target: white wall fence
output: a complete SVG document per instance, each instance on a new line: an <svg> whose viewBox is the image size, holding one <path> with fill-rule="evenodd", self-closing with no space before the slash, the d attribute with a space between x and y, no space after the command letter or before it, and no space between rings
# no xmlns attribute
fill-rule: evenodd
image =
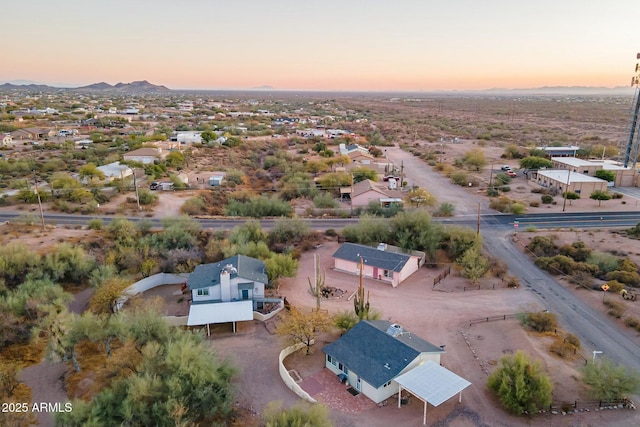
<svg viewBox="0 0 640 427"><path fill-rule="evenodd" d="M284 359L293 353L305 347L305 343L299 343L283 349L280 353L278 362L279 366L279 371L281 378L285 385L301 398L306 400L312 403L317 403L317 401L312 397L297 384L293 379L284 365Z"/></svg>
<svg viewBox="0 0 640 427"><path fill-rule="evenodd" d="M125 289L121 297L116 304L116 311L121 310L122 306L127 302L129 298L141 293L162 285L186 283L190 274L186 273L179 274L163 273L159 273L145 278L133 284Z"/></svg>

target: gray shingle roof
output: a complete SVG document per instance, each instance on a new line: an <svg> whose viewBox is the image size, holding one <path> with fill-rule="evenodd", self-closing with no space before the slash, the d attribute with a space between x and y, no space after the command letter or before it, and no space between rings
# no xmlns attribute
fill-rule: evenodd
<svg viewBox="0 0 640 427"><path fill-rule="evenodd" d="M383 269L396 272L400 272L411 258L409 255L396 253L387 252L367 246L351 243L344 243L333 255L333 257L358 263L362 257L364 265L369 265Z"/></svg>
<svg viewBox="0 0 640 427"><path fill-rule="evenodd" d="M237 255L215 263L199 265L194 270L189 276L187 283L189 290L218 285L220 282L220 273L226 265L231 265L235 268L236 272L231 274L231 279L238 277L256 282L267 283L268 279L266 273L265 264L260 260L242 255Z"/></svg>
<svg viewBox="0 0 640 427"><path fill-rule="evenodd" d="M380 321L362 321L358 323L338 340L325 346L322 350L336 360L345 366L375 388L380 387L394 378L422 352L435 353L443 353L443 350L412 334L407 332L395 337L385 332L392 322Z"/></svg>

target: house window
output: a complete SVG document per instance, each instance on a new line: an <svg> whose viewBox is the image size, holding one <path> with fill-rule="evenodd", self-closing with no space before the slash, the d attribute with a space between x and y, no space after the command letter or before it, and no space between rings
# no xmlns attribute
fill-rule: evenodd
<svg viewBox="0 0 640 427"><path fill-rule="evenodd" d="M392 278L393 274L393 272L389 270L384 270L384 277L387 278Z"/></svg>
<svg viewBox="0 0 640 427"><path fill-rule="evenodd" d="M338 363L338 369L348 375L348 368L341 363Z"/></svg>
<svg viewBox="0 0 640 427"><path fill-rule="evenodd" d="M200 296L208 296L209 294L209 289L207 288L199 288L201 289L197 289L197 295Z"/></svg>
<svg viewBox="0 0 640 427"><path fill-rule="evenodd" d="M337 366L338 364L336 360L329 355L327 355L327 359L329 363L330 363L334 366Z"/></svg>
<svg viewBox="0 0 640 427"><path fill-rule="evenodd" d="M588 170L584 170L583 173L583 174L587 174L590 172Z"/></svg>
<svg viewBox="0 0 640 427"><path fill-rule="evenodd" d="M391 381L390 381L386 383L382 386L385 387L386 387L390 385L391 383Z"/></svg>

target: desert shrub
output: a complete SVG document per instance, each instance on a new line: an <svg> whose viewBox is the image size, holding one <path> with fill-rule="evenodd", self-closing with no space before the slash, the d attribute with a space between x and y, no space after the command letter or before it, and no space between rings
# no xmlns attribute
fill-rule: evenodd
<svg viewBox="0 0 640 427"><path fill-rule="evenodd" d="M528 250L538 257L542 256L549 257L558 254L558 250L554 242L555 240L555 236L535 236L531 241L527 247Z"/></svg>
<svg viewBox="0 0 640 427"><path fill-rule="evenodd" d="M540 312L527 313L525 317L525 325L537 332L550 332L556 329L558 324L556 315L552 313L545 311Z"/></svg>
<svg viewBox="0 0 640 427"><path fill-rule="evenodd" d="M526 208L524 204L520 203L512 203L509 207L508 212L513 213L511 214L519 215L523 214L526 210Z"/></svg>
<svg viewBox="0 0 640 427"><path fill-rule="evenodd" d="M511 181L511 177L504 173L498 173L495 177L495 182L498 186L502 185L506 185L510 183Z"/></svg>
<svg viewBox="0 0 640 427"><path fill-rule="evenodd" d="M531 207L538 207L540 206L540 202L536 201L530 201L529 204Z"/></svg>
<svg viewBox="0 0 640 427"><path fill-rule="evenodd" d="M611 280L606 283L609 287L609 292L614 293L619 293L625 288L624 284L616 280Z"/></svg>
<svg viewBox="0 0 640 427"><path fill-rule="evenodd" d="M637 272L639 269L637 264L628 258L623 258L618 260L618 270L630 272Z"/></svg>
<svg viewBox="0 0 640 427"><path fill-rule="evenodd" d="M244 216L258 218L268 216L287 216L291 214L292 210L291 205L287 202L274 198L270 198L264 196L254 197L245 202L242 202L231 198L225 208L225 214L228 216Z"/></svg>
<svg viewBox="0 0 640 427"><path fill-rule="evenodd" d="M325 235L329 237L333 237L337 236L337 233L335 229L330 228L326 230L325 231Z"/></svg>
<svg viewBox="0 0 640 427"><path fill-rule="evenodd" d="M462 172L454 172L449 175L450 179L456 184L462 186L467 186L469 182L468 176L466 173Z"/></svg>
<svg viewBox="0 0 640 427"><path fill-rule="evenodd" d="M615 271L618 267L618 258L610 254L598 251L592 251L589 255L586 261L590 264L598 266L599 271L598 275L602 276L612 271Z"/></svg>
<svg viewBox="0 0 640 427"><path fill-rule="evenodd" d="M636 271L632 272L628 271L617 270L609 272L605 276L605 280L610 281L615 280L629 286L636 287L640 284L640 274Z"/></svg>
<svg viewBox="0 0 640 427"><path fill-rule="evenodd" d="M228 182L233 183L237 185L241 185L243 183L243 179L244 175L241 171L237 170L230 170L232 171L227 171L225 175L225 180Z"/></svg>
<svg viewBox="0 0 640 427"><path fill-rule="evenodd" d="M570 281L575 284L582 286L588 289L591 289L594 279L590 272L579 270L570 275Z"/></svg>
<svg viewBox="0 0 640 427"><path fill-rule="evenodd" d="M539 268L544 269L554 274L562 273L565 274L574 274L578 271L583 271L592 275L596 274L598 270L597 266L581 262L577 262L565 255L557 255L553 257L541 257L535 260L535 263Z"/></svg>
<svg viewBox="0 0 640 427"><path fill-rule="evenodd" d="M541 202L544 204L550 204L553 202L553 198L552 196L547 194L543 194L541 197Z"/></svg>
<svg viewBox="0 0 640 427"><path fill-rule="evenodd" d="M434 211L434 216L441 217L447 217L452 216L455 210L455 206L452 204L447 202L443 202L436 211L435 213Z"/></svg>
<svg viewBox="0 0 640 427"><path fill-rule="evenodd" d="M487 191L487 195L490 197L498 197L500 194L498 190L494 188L489 188Z"/></svg>
<svg viewBox="0 0 640 427"><path fill-rule="evenodd" d="M511 190L510 186L505 186L507 185L503 186L499 189L503 192L510 192Z"/></svg>
<svg viewBox="0 0 640 427"><path fill-rule="evenodd" d="M581 343L579 338L576 335L572 334L567 334L564 339L567 342L571 344L574 348L578 349L581 347Z"/></svg>
<svg viewBox="0 0 640 427"><path fill-rule="evenodd" d="M329 209L338 207L338 203L329 192L324 192L313 197L313 202L315 207L321 209Z"/></svg>
<svg viewBox="0 0 640 427"><path fill-rule="evenodd" d="M311 233L307 222L298 218L283 218L277 220L273 228L269 233L269 241L272 243L286 243L290 244L295 243L299 243Z"/></svg>
<svg viewBox="0 0 640 427"><path fill-rule="evenodd" d="M186 200L180 209L182 214L191 215L200 215L206 213L206 207L205 200L198 196L197 197L193 197Z"/></svg>
<svg viewBox="0 0 640 427"><path fill-rule="evenodd" d="M333 317L333 324L341 331L341 335L345 333L358 323L359 319L353 310L338 311Z"/></svg>
<svg viewBox="0 0 640 427"><path fill-rule="evenodd" d="M562 358L563 358L569 355L574 354L575 350L574 346L561 337L557 336L552 343L549 348L551 352L556 354Z"/></svg>
<svg viewBox="0 0 640 427"><path fill-rule="evenodd" d="M504 280L508 288L518 288L520 285L520 279L516 276L507 276Z"/></svg>
<svg viewBox="0 0 640 427"><path fill-rule="evenodd" d="M93 230L101 230L103 226L103 220L99 218L91 218L87 223L87 225L88 229Z"/></svg>
<svg viewBox="0 0 640 427"><path fill-rule="evenodd" d="M638 329L640 326L640 320L635 317L630 316L624 318L624 322L626 326L631 328Z"/></svg>
<svg viewBox="0 0 640 427"><path fill-rule="evenodd" d="M579 242L574 242L570 245L564 245L558 250L561 255L569 256L574 260L578 262L582 262L586 261L589 257L591 253L591 249L587 247L583 241L577 241Z"/></svg>
<svg viewBox="0 0 640 427"><path fill-rule="evenodd" d="M582 373L583 373L582 381L590 388L590 394L593 399L609 401L622 399L627 394L635 394L638 390L640 386L640 376L636 370L627 371L624 366L616 364L604 356L599 363L590 363L583 367Z"/></svg>
<svg viewBox="0 0 640 427"><path fill-rule="evenodd" d="M543 371L539 362L532 362L525 353L519 351L514 355L503 357L500 361L500 365L489 377L487 381L488 388L495 393L504 407L515 414L533 413L551 404L551 395L553 388L553 384L548 376Z"/></svg>
<svg viewBox="0 0 640 427"><path fill-rule="evenodd" d="M605 298L602 303L608 308L607 314L615 318L620 319L624 314L626 310L625 306L621 303L610 300Z"/></svg>
<svg viewBox="0 0 640 427"><path fill-rule="evenodd" d="M159 198L157 194L153 193L147 189L139 189L138 195L140 204L143 205L150 205L156 203L158 199Z"/></svg>
<svg viewBox="0 0 640 427"><path fill-rule="evenodd" d="M502 196L504 197L495 198L491 200L490 204L490 208L496 210L500 212L505 212L510 204L511 204L511 200L509 198Z"/></svg>

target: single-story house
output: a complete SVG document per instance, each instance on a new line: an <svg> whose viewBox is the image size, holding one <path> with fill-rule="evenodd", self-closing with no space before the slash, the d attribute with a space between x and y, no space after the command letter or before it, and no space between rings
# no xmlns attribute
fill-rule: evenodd
<svg viewBox="0 0 640 427"><path fill-rule="evenodd" d="M133 173L132 169L128 166L122 164L118 161L105 165L96 168L104 173L106 181L112 181L115 179L123 179L132 175Z"/></svg>
<svg viewBox="0 0 640 427"><path fill-rule="evenodd" d="M396 190L391 190L371 180L367 179L353 185L353 188L349 187L341 188L340 192L343 199L345 195L349 195L352 201L352 205L355 207L360 206L366 206L373 201L385 207L394 204L402 204L402 194Z"/></svg>
<svg viewBox="0 0 640 427"><path fill-rule="evenodd" d="M563 169L564 170L539 170L529 176L539 185L546 188L555 188L560 194L564 194L567 190L579 194L588 196L595 191L607 191L608 187L608 182L598 178Z"/></svg>
<svg viewBox="0 0 640 427"><path fill-rule="evenodd" d="M362 276L379 280L390 284L396 288L400 283L418 270L420 266L424 264L426 256L424 252L414 251L410 254L400 252L399 249L383 243L379 244L377 248L353 243L345 243L333 254L334 262L334 268L337 270L360 275L360 262L362 259Z"/></svg>
<svg viewBox="0 0 640 427"><path fill-rule="evenodd" d="M325 367L338 376L340 380L345 382L378 404L398 392L398 384L394 382L395 378L409 371L413 368L427 361L431 361L439 365L441 356L445 352L443 348L434 345L408 331L404 330L400 325L384 320L364 320L359 322L352 328L337 340L325 346L322 350L325 354Z"/></svg>
<svg viewBox="0 0 640 427"><path fill-rule="evenodd" d="M535 147L539 150L543 150L546 154L547 157L575 157L580 147L571 145L573 146L561 146L559 147L551 146Z"/></svg>
<svg viewBox="0 0 640 427"><path fill-rule="evenodd" d="M265 302L280 302L279 298L272 300L265 297L265 285L268 281L265 264L260 260L242 255L237 255L215 263L198 265L188 278L187 287L191 293L192 302L187 323L190 326L232 322L240 321L253 320L253 311L262 309Z"/></svg>
<svg viewBox="0 0 640 427"><path fill-rule="evenodd" d="M134 161L139 162L143 164L153 164L157 160L164 158L165 156L161 148L144 147L139 149L128 152L123 157L125 161Z"/></svg>
<svg viewBox="0 0 640 427"><path fill-rule="evenodd" d="M614 173L615 177L614 181L608 185L622 187L629 187L634 185L637 171L633 168L623 166L615 162L607 160L585 160L573 157L552 157L553 169L567 169L577 173L589 176L595 176L597 171L604 170Z"/></svg>

